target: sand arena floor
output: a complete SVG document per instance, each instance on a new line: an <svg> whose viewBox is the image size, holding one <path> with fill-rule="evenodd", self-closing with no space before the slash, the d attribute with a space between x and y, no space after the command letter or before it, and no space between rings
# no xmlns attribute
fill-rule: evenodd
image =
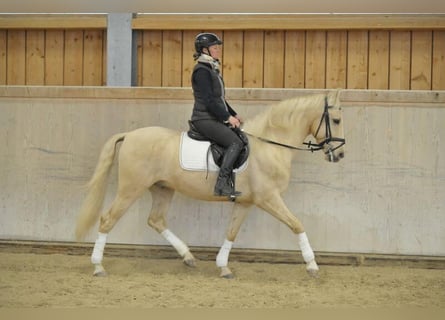
<svg viewBox="0 0 445 320"><path fill-rule="evenodd" d="M0 307L123 307L192 308L266 308L383 307L406 307L445 308L445 269L424 269L401 267L329 266L321 266L320 277L316 279L310 278L306 273L303 264L280 264L231 262L231 267L237 278L230 280L218 278L219 272L213 261L198 261L197 268L189 268L182 264L181 259L161 259L105 257L104 265L110 275L105 278L92 277L93 269L88 256L77 256L60 254L0 253Z"/></svg>

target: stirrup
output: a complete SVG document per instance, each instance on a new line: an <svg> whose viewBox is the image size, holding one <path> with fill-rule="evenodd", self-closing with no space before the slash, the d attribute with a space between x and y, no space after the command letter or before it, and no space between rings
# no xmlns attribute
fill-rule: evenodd
<svg viewBox="0 0 445 320"><path fill-rule="evenodd" d="M232 201L233 203L236 199L236 197L241 195L242 193L238 191L234 191L233 193L228 196L228 200Z"/></svg>

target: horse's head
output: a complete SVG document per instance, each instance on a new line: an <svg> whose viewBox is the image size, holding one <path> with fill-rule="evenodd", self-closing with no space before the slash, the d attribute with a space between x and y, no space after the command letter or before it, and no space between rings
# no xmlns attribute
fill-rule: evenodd
<svg viewBox="0 0 445 320"><path fill-rule="evenodd" d="M328 161L333 162L337 162L345 156L344 145L345 143L341 107L339 107L339 103L338 94L335 102L333 105L328 104L330 99L326 98L325 105L323 111L318 119L315 119L311 126L311 133L317 141L317 144L311 144L314 150L323 150Z"/></svg>

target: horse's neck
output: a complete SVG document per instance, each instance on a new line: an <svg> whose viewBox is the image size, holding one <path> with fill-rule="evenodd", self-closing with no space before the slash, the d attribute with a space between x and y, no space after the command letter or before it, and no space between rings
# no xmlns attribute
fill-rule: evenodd
<svg viewBox="0 0 445 320"><path fill-rule="evenodd" d="M267 120L270 115L266 115L257 119L256 126L253 126L254 134L280 143L291 145L300 145L310 133L313 122L320 117L320 111L315 107L307 106L305 107L299 107L298 113L292 116L292 121L286 122L289 120L287 119L283 121L287 125L275 125ZM287 117L290 118L291 114Z"/></svg>
<svg viewBox="0 0 445 320"><path fill-rule="evenodd" d="M313 130L312 126L318 124L320 119L321 119L323 112L323 106L318 104L311 106L306 106L305 111L305 118L307 123L307 127L305 136L304 138L311 134L312 128Z"/></svg>

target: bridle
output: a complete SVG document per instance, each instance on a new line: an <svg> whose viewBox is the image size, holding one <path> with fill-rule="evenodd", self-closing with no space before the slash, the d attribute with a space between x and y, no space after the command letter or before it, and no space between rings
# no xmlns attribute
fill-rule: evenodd
<svg viewBox="0 0 445 320"><path fill-rule="evenodd" d="M250 136L254 137L264 142L295 150L305 151L309 151L313 152L316 151L323 150L326 145L329 147L324 153L329 156L332 161L333 157L333 151L334 151L345 145L345 139L343 138L333 137L331 131L329 111L328 110L333 106L329 106L327 97L325 97L325 103L324 110L322 115L314 137L317 137L322 125L325 124L325 139L319 143L307 142L302 143L308 147L305 148L297 147L281 143L275 141L260 137L253 136L253 135L246 132L245 133ZM336 142L339 144L337 146L333 146L331 142Z"/></svg>
<svg viewBox="0 0 445 320"><path fill-rule="evenodd" d="M319 143L305 142L303 144L308 146L311 152L320 150L324 149L325 144L326 145L330 146L325 153L332 157L332 152L343 146L345 143L345 138L332 137L330 122L330 118L328 110L333 107L328 105L327 97L326 96L324 110L314 137L318 137L317 136L324 121L325 125L325 139ZM338 142L338 146L332 146L331 142Z"/></svg>

